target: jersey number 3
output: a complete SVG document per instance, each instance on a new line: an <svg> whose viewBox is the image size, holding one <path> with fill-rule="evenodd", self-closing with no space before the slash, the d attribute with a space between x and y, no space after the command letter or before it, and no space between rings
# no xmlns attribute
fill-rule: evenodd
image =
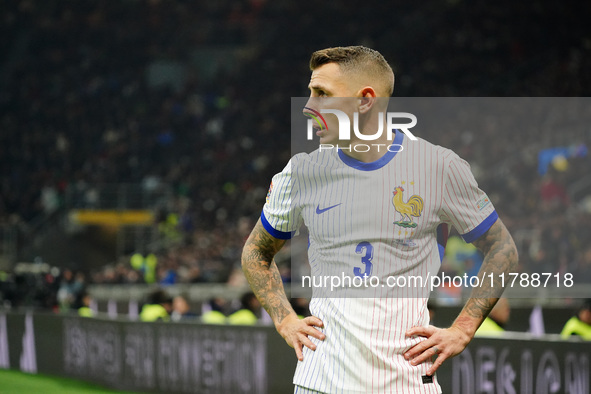
<svg viewBox="0 0 591 394"><path fill-rule="evenodd" d="M373 247L368 241L364 241L357 244L355 252L358 254L362 255L361 261L364 265L363 271L358 267L354 267L353 271L356 276L360 277L371 276L373 265L372 261L373 257Z"/></svg>

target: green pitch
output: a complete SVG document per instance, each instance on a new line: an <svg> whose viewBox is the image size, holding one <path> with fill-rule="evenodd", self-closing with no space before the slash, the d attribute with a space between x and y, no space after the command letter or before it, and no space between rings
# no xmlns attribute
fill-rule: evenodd
<svg viewBox="0 0 591 394"><path fill-rule="evenodd" d="M77 380L45 375L34 375L12 370L4 370L0 369L0 394L27 394L31 393L56 394L74 394L125 393L123 392L110 390L94 384Z"/></svg>

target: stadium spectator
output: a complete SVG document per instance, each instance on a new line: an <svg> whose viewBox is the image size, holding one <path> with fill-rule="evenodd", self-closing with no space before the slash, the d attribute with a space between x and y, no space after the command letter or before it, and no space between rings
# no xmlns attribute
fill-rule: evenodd
<svg viewBox="0 0 591 394"><path fill-rule="evenodd" d="M86 286L85 276L82 272L78 272L74 275L73 271L65 268L60 279L60 285L57 296L62 311L66 311L75 306L75 302Z"/></svg>
<svg viewBox="0 0 591 394"><path fill-rule="evenodd" d="M189 304L186 297L183 295L178 295L173 298L173 306L171 316L171 320L176 322L181 321L189 320L193 320L197 318L197 315L193 312L192 312Z"/></svg>

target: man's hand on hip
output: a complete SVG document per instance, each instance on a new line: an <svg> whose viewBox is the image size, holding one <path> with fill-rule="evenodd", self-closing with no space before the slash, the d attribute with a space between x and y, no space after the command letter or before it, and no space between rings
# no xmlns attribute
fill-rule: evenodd
<svg viewBox="0 0 591 394"><path fill-rule="evenodd" d="M319 318L312 316L307 317L303 319L298 318L296 315L292 314L293 315L286 316L281 323L277 326L277 330L279 333L285 340L289 346L295 349L296 355L299 361L303 361L303 346L309 347L312 351L316 350L316 345L307 336L311 336L320 340L325 340L325 335L315 327L323 327L323 323Z"/></svg>
<svg viewBox="0 0 591 394"><path fill-rule="evenodd" d="M404 354L405 359L410 361L412 365L417 365L431 359L434 355L437 357L432 366L426 374L432 376L445 360L454 356L462 352L471 340L470 336L455 326L445 329L438 328L431 325L427 327L413 327L406 332L406 336L419 336L427 338L414 346Z"/></svg>

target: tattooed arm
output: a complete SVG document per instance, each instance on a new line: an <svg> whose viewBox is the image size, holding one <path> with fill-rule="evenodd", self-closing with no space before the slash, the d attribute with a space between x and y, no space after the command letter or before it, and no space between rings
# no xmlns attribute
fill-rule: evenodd
<svg viewBox="0 0 591 394"><path fill-rule="evenodd" d="M499 218L485 234L475 241L474 245L484 254L484 260L479 275L482 286L473 288L470 298L452 326L456 326L461 329L472 338L480 325L495 305L504 290L500 279L502 274L506 276L517 269L518 256L516 247L510 234ZM483 280L484 273L488 278L491 274L494 280Z"/></svg>
<svg viewBox="0 0 591 394"><path fill-rule="evenodd" d="M274 322L276 328L290 346L294 348L299 361L303 360L302 346L306 346L315 351L316 347L308 337L310 335L319 339L324 340L324 335L313 326L322 327L322 320L312 316L300 320L288 301L278 269L273 259L276 253L282 248L286 241L275 238L266 231L259 219L246 242L242 254L242 267L253 291Z"/></svg>
<svg viewBox="0 0 591 394"><path fill-rule="evenodd" d="M499 275L503 274L507 275L516 270L518 259L516 247L510 234L499 218L487 232L474 242L475 246L485 255L479 274L482 286L473 289L471 296L450 328L442 329L431 326L427 327L415 327L407 331L406 336L420 335L429 338L421 342L405 353L405 357L414 365L422 363L437 355L437 358L426 374L432 375L446 359L450 358L462 352L471 340L478 328L497 302L503 291ZM492 274L494 278L492 283L488 279L483 281L482 277L486 272L487 278Z"/></svg>

